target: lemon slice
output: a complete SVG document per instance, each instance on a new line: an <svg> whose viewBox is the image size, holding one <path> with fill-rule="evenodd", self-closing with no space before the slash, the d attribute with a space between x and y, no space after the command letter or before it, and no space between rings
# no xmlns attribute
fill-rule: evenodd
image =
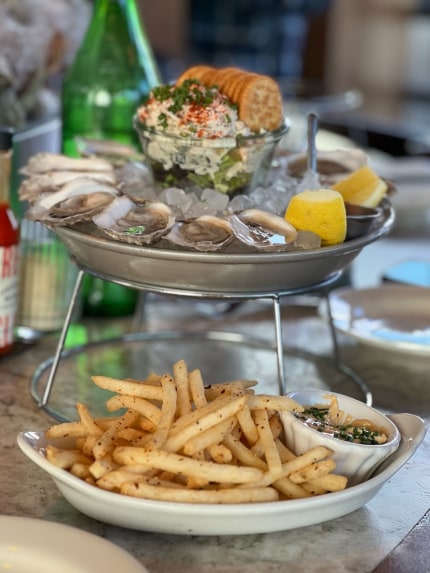
<svg viewBox="0 0 430 573"><path fill-rule="evenodd" d="M322 246L328 246L338 244L344 241L346 236L347 224L345 204L342 196L339 192L332 189L321 189L317 190L306 190L295 195L291 199L287 207L284 218L298 230L307 231L312 231L320 237Z"/></svg>
<svg viewBox="0 0 430 573"><path fill-rule="evenodd" d="M367 207L377 207L388 190L388 186L369 166L363 166L346 178L339 181L331 187L340 192L345 202Z"/></svg>

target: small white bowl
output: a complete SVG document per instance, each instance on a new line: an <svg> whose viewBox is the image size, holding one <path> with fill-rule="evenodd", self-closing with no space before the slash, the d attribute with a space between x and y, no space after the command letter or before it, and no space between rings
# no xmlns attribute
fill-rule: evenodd
<svg viewBox="0 0 430 573"><path fill-rule="evenodd" d="M337 400L339 409L357 419L366 419L381 427L385 428L388 434L388 440L383 444L369 445L351 442L323 434L305 424L291 412L286 412L283 416L283 422L289 443L295 454L300 455L311 448L318 446L325 446L333 451L333 458L336 463L336 468L334 473L348 476L348 486L356 485L366 480L379 464L399 448L401 436L395 424L386 416L377 410L353 398L326 390L314 389L305 389L303 390L289 392L288 396L304 406L330 404L330 396L335 396Z"/></svg>

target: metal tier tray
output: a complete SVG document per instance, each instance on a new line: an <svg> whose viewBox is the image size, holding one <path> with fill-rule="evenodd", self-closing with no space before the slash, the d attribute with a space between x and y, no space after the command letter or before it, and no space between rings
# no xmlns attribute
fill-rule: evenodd
<svg viewBox="0 0 430 573"><path fill-rule="evenodd" d="M210 297L227 296L250 297L275 293L279 294L298 289L304 290L334 277L347 267L365 246L388 234L394 222L394 211L388 200L383 200L382 215L365 235L335 246L294 252L260 252L256 253L216 252L200 252L163 248L159 246L147 247L118 242L104 237L90 225L72 228L56 226L52 229L65 244L71 255L82 269L114 282L121 282L150 291L175 294L193 293Z"/></svg>

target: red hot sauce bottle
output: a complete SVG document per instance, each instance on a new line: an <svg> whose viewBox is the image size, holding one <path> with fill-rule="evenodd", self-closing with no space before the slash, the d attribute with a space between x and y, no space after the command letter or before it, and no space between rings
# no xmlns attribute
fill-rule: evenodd
<svg viewBox="0 0 430 573"><path fill-rule="evenodd" d="M18 286L19 278L19 225L10 206L9 199L11 160L12 150L0 151L0 356L10 351L14 343L14 330L19 294Z"/></svg>

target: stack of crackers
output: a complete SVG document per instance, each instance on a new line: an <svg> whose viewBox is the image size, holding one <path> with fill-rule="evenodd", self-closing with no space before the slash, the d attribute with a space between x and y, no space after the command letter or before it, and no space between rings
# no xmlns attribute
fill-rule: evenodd
<svg viewBox="0 0 430 573"><path fill-rule="evenodd" d="M283 122L283 115L282 98L278 84L268 76L249 72L233 67L219 69L204 65L196 65L185 70L175 84L180 85L186 80L192 79L197 80L207 87L216 86L233 104L237 105L239 118L253 131L258 132L262 130L272 131L280 127Z"/></svg>

